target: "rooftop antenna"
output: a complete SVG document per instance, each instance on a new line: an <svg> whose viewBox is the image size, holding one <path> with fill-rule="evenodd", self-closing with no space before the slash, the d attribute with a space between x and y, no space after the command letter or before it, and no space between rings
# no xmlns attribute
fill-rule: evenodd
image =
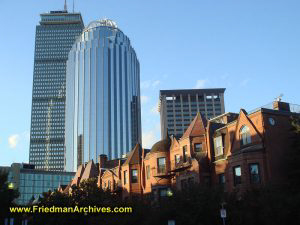
<svg viewBox="0 0 300 225"><path fill-rule="evenodd" d="M65 0L64 9L66 12L67 10L67 4L66 0Z"/></svg>
<svg viewBox="0 0 300 225"><path fill-rule="evenodd" d="M73 14L74 12L74 4L75 0L73 0Z"/></svg>
<svg viewBox="0 0 300 225"><path fill-rule="evenodd" d="M282 100L283 94L281 93L277 98L276 96L275 100L280 102Z"/></svg>

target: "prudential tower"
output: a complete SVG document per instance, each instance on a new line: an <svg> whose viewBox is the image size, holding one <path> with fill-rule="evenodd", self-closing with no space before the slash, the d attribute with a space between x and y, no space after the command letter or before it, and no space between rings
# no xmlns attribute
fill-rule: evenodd
<svg viewBox="0 0 300 225"><path fill-rule="evenodd" d="M135 52L131 45L128 37L119 29L114 21L105 19L92 22L85 28L81 36L77 39L70 52L67 63L66 98L66 131L65 135L66 155L66 171L75 171L79 165L93 159L95 162L100 154L106 154L109 159L120 158L124 154L131 150L136 143L141 143L141 118L140 95L140 66Z"/></svg>

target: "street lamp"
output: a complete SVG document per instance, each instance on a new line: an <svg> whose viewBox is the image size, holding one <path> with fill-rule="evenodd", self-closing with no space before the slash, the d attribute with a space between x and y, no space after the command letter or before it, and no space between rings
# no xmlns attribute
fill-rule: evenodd
<svg viewBox="0 0 300 225"><path fill-rule="evenodd" d="M222 202L221 204L220 215L221 219L222 217L223 225L225 225L225 220L227 215L226 214L226 208L225 210L224 205L226 205L226 202Z"/></svg>
<svg viewBox="0 0 300 225"><path fill-rule="evenodd" d="M8 189L12 190L13 188L14 190L14 182L13 184L12 182L8 184Z"/></svg>

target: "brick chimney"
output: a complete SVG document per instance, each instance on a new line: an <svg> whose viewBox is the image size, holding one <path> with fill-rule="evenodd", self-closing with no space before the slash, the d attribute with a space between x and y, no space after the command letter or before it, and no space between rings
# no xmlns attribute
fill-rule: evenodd
<svg viewBox="0 0 300 225"><path fill-rule="evenodd" d="M105 168L106 167L107 157L105 154L101 154L100 156L99 154L98 160L99 164L99 168Z"/></svg>
<svg viewBox="0 0 300 225"><path fill-rule="evenodd" d="M273 104L273 108L274 110L285 111L290 112L290 107L289 103L278 101L274 101Z"/></svg>

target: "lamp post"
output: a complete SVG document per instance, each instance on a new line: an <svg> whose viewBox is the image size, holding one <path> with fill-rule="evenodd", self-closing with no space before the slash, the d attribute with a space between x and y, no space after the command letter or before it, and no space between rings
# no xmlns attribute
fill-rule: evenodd
<svg viewBox="0 0 300 225"><path fill-rule="evenodd" d="M224 206L226 203L227 202L222 202L221 204L220 215L221 219L222 217L223 225L226 225L225 220L227 215L226 214L226 208L225 210Z"/></svg>

